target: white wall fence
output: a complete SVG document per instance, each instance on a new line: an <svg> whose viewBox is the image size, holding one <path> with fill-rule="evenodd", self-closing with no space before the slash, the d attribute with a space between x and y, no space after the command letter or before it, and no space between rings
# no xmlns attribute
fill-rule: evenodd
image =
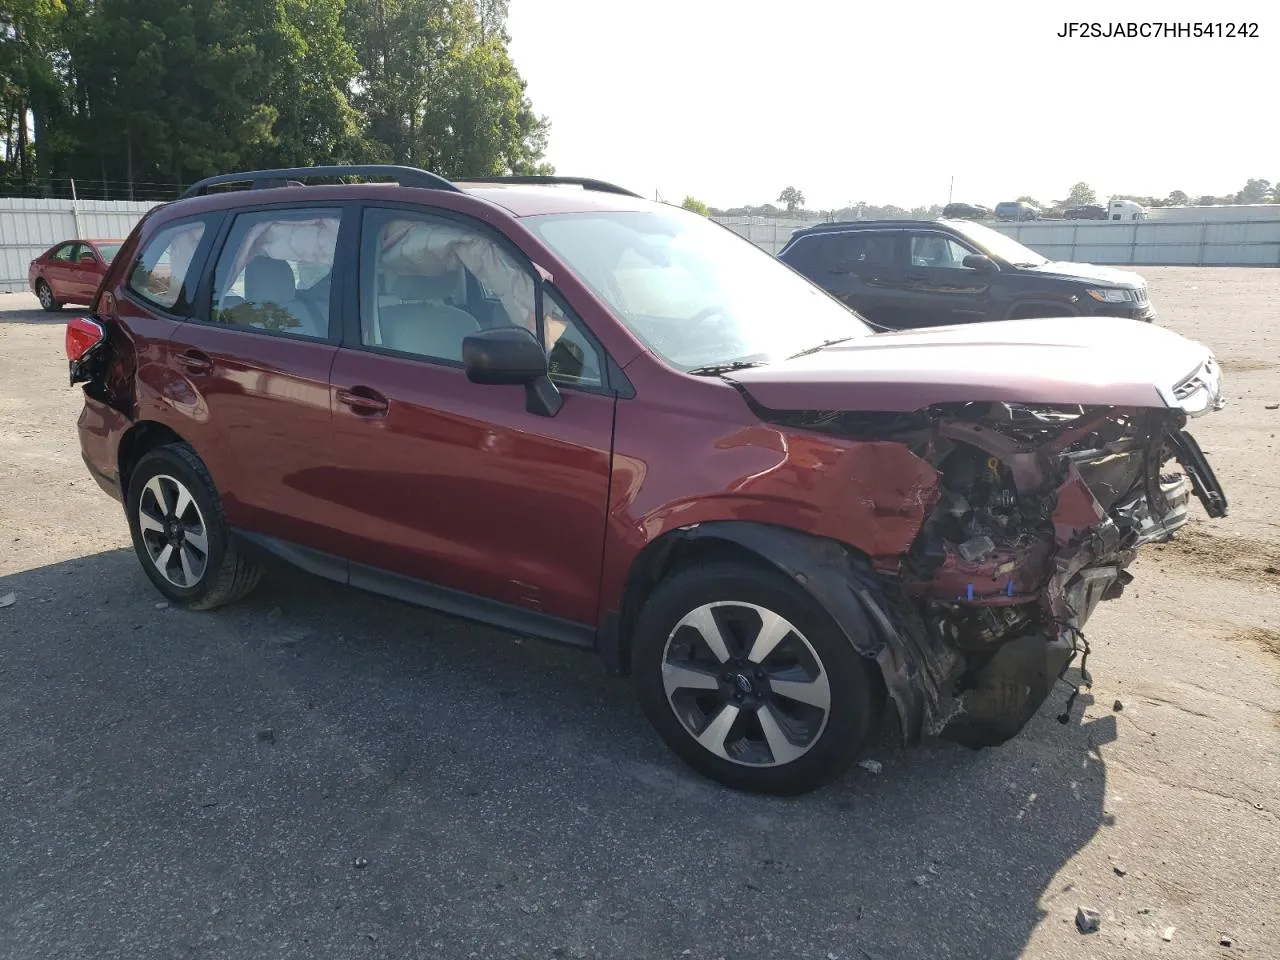
<svg viewBox="0 0 1280 960"><path fill-rule="evenodd" d="M786 243L794 230L825 221L814 219L752 217L746 216L718 216L712 218L772 254L777 254Z"/></svg>
<svg viewBox="0 0 1280 960"><path fill-rule="evenodd" d="M985 223L1050 259L1120 265L1280 266L1280 219L1251 217L1232 220L1191 221L1181 219L1133 221L1041 221L1018 223L989 222ZM823 221L739 216L713 218L774 255L784 246L793 230Z"/></svg>
<svg viewBox="0 0 1280 960"><path fill-rule="evenodd" d="M1142 265L1249 266L1280 266L1280 220L1241 219L1192 222L1183 220L1023 222L988 224L1050 259L1105 264Z"/></svg>
<svg viewBox="0 0 1280 960"><path fill-rule="evenodd" d="M127 236L141 216L157 204L153 202L121 201L79 201L47 199L0 198L0 292L26 291L29 262L58 242L71 239L121 239Z"/></svg>
<svg viewBox="0 0 1280 960"><path fill-rule="evenodd" d="M1280 266L1280 219L1242 219L1193 222L1185 220L1107 221L1043 221L1019 223L993 223L988 224L1050 259L1125 265ZM157 203L141 201L84 201L0 198L0 292L27 290L28 263L59 241L81 238L94 239L125 238L139 218ZM774 255L785 245L793 230L820 222L798 218L736 217L715 217L717 221Z"/></svg>

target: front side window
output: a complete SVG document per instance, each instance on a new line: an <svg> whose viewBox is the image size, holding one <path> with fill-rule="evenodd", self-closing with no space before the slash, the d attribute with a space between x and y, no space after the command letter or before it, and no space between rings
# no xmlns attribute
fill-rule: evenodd
<svg viewBox="0 0 1280 960"><path fill-rule="evenodd" d="M871 330L855 314L769 254L706 218L665 205L649 211L552 214L521 219L611 308L617 317L658 355L677 368L688 371L722 364L768 362L781 359L829 340L871 335Z"/></svg>
<svg viewBox="0 0 1280 960"><path fill-rule="evenodd" d="M937 234L915 234L910 237L912 266L962 270L973 269L964 266L963 259L972 252L953 239Z"/></svg>
<svg viewBox="0 0 1280 960"><path fill-rule="evenodd" d="M601 386L603 382L601 354L560 296L544 286L543 307L544 322L543 345L547 353L549 377L559 383L571 386Z"/></svg>
<svg viewBox="0 0 1280 960"><path fill-rule="evenodd" d="M969 221L954 223L950 225L978 248L982 252L997 259L1016 266L1036 266L1046 264L1048 260L1010 237L986 226Z"/></svg>
<svg viewBox="0 0 1280 960"><path fill-rule="evenodd" d="M172 309L178 304L193 258L205 231L205 224L201 221L189 221L167 227L156 233L140 252L130 273L127 288L140 297L165 309Z"/></svg>
<svg viewBox="0 0 1280 960"><path fill-rule="evenodd" d="M236 217L215 269L211 319L215 322L319 339L329 336L330 286L341 212L333 209L293 209L247 213Z"/></svg>
<svg viewBox="0 0 1280 960"><path fill-rule="evenodd" d="M517 325L538 336L537 295L542 288L542 339L551 378L567 386L598 386L603 383L601 353L558 293L537 283L531 269L494 236L453 220L375 208L365 213L361 241L361 343L436 360L461 363L463 338L482 330Z"/></svg>

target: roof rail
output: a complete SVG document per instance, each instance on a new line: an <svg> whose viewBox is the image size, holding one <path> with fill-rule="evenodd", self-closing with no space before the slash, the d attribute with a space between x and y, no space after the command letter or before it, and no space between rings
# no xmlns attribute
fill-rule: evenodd
<svg viewBox="0 0 1280 960"><path fill-rule="evenodd" d="M500 176L455 178L454 183L500 183L543 185L574 185L586 190L629 196L644 199L640 195L622 187L598 179L547 175L503 175Z"/></svg>
<svg viewBox="0 0 1280 960"><path fill-rule="evenodd" d="M213 187L225 184L248 183L252 189L260 189L301 185L297 182L309 177L334 177L355 176L393 178L401 186L461 192L451 182L440 176L418 168L398 165L364 164L360 165L333 165L274 169L225 174L202 179L185 190L181 195L182 199L204 195Z"/></svg>

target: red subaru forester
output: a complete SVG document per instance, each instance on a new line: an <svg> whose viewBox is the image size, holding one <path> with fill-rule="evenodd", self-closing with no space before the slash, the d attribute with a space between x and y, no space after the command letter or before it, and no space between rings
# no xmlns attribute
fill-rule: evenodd
<svg viewBox="0 0 1280 960"><path fill-rule="evenodd" d="M1137 549L1185 524L1192 493L1213 517L1226 513L1226 498L1185 422L1222 404L1219 370L1209 349L1156 326L1112 317L1026 320L882 334L788 267L710 220L594 180L511 177L465 184L399 166L272 170L210 178L143 218L114 260L88 315L67 324L71 380L85 384L79 430L85 462L102 487L123 502L141 566L169 601L204 610L241 597L259 581L259 562L271 555L337 581L518 632L597 650L612 669L634 672L645 711L663 739L694 768L735 787L781 793L809 790L843 771L869 739L889 697L906 743L939 733L977 747L1016 735L1084 647L1082 627L1098 602L1121 594ZM395 181L302 186L303 180L346 175Z"/></svg>

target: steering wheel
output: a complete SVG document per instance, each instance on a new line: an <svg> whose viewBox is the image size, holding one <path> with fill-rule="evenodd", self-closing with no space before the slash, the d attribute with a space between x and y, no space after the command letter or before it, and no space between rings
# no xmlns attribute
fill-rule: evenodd
<svg viewBox="0 0 1280 960"><path fill-rule="evenodd" d="M704 321L713 316L722 315L726 312L726 306L723 304L714 304L701 310L687 321L691 324L696 324Z"/></svg>

